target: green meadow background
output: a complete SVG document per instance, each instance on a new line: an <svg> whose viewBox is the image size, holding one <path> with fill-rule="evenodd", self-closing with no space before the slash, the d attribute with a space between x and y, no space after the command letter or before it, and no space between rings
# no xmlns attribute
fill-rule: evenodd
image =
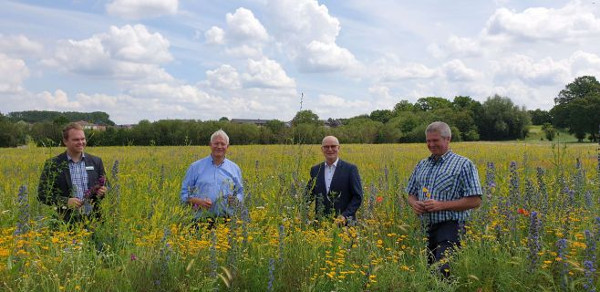
<svg viewBox="0 0 600 292"><path fill-rule="evenodd" d="M11 291L533 291L592 291L600 289L598 266L600 231L600 195L598 146L594 144L543 142L535 138L527 142L486 142L452 143L451 147L456 153L469 157L477 166L485 194L482 207L474 211L462 249L451 256L451 279L443 280L427 264L423 229L405 200L404 187L416 163L429 154L425 144L342 145L339 157L357 165L361 175L365 194L357 225L340 228L330 221L318 222L313 221L314 207L304 204L303 195L310 166L322 161L319 145L272 145L230 146L228 157L241 167L245 182L246 199L233 218L211 230L191 227L192 210L178 203L182 177L190 163L209 154L209 147L89 147L86 151L103 158L111 188L102 205L104 222L89 222L70 228L54 218L55 211L37 201L37 185L43 161L65 150L57 148L0 149L0 290Z"/></svg>

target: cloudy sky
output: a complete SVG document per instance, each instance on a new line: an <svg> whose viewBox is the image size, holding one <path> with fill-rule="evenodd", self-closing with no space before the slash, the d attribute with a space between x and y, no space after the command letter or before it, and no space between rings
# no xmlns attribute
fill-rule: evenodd
<svg viewBox="0 0 600 292"><path fill-rule="evenodd" d="M351 117L378 109L390 109L401 100L413 102L422 97L437 96L451 100L458 95L466 95L482 102L494 94L510 97L515 104L531 109L550 109L558 92L577 77L585 75L600 76L600 1L519 0L457 1L407 0L288 0L206 1L186 0L0 1L0 113L29 110L82 111L105 111L117 124L136 123L141 120L245 118L291 120L299 109L310 109L323 119Z"/></svg>

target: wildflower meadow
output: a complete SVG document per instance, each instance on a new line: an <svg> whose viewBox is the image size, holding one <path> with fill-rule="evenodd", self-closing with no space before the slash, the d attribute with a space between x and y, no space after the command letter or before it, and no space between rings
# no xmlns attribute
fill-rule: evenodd
<svg viewBox="0 0 600 292"><path fill-rule="evenodd" d="M507 143L451 143L453 151L471 159L477 166L484 191L482 207L474 211L460 250L450 256L451 278L444 280L428 265L423 231L419 221L407 203L404 188L416 162L430 154L424 144L342 145L339 157L358 165L364 188L364 200L355 226L339 227L332 221L314 222L314 206L306 205L303 194L309 177L309 167L323 160L319 145L270 145L230 146L227 157L242 167L246 198L231 219L211 229L192 227L192 209L179 203L179 195L182 179L189 164L209 154L208 146L155 147L89 147L86 151L103 158L110 189L102 203L102 222L86 222L70 228L55 218L56 210L37 201L37 185L44 161L65 149L59 148L0 149L0 290L9 291L533 291L599 291L600 225L600 148L593 144Z"/></svg>

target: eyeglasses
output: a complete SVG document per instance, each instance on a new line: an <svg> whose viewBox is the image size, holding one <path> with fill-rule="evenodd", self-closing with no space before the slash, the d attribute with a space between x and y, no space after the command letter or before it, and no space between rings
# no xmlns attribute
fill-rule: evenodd
<svg viewBox="0 0 600 292"><path fill-rule="evenodd" d="M340 145L323 145L322 148L325 149L334 149L338 147Z"/></svg>

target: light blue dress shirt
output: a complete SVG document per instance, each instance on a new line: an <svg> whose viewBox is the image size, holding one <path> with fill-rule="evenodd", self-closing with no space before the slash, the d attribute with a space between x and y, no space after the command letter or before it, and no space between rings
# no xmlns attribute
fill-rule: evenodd
<svg viewBox="0 0 600 292"><path fill-rule="evenodd" d="M219 165L214 165L212 156L210 155L191 164L187 171L183 181L180 197L182 203L187 203L189 198L200 198L204 199L209 198L212 202L212 206L208 210L200 208L196 214L196 218L229 216L233 214L233 209L228 202L228 197L232 196L236 196L239 202L243 202L243 182L240 168L233 162L225 158L223 162Z"/></svg>

